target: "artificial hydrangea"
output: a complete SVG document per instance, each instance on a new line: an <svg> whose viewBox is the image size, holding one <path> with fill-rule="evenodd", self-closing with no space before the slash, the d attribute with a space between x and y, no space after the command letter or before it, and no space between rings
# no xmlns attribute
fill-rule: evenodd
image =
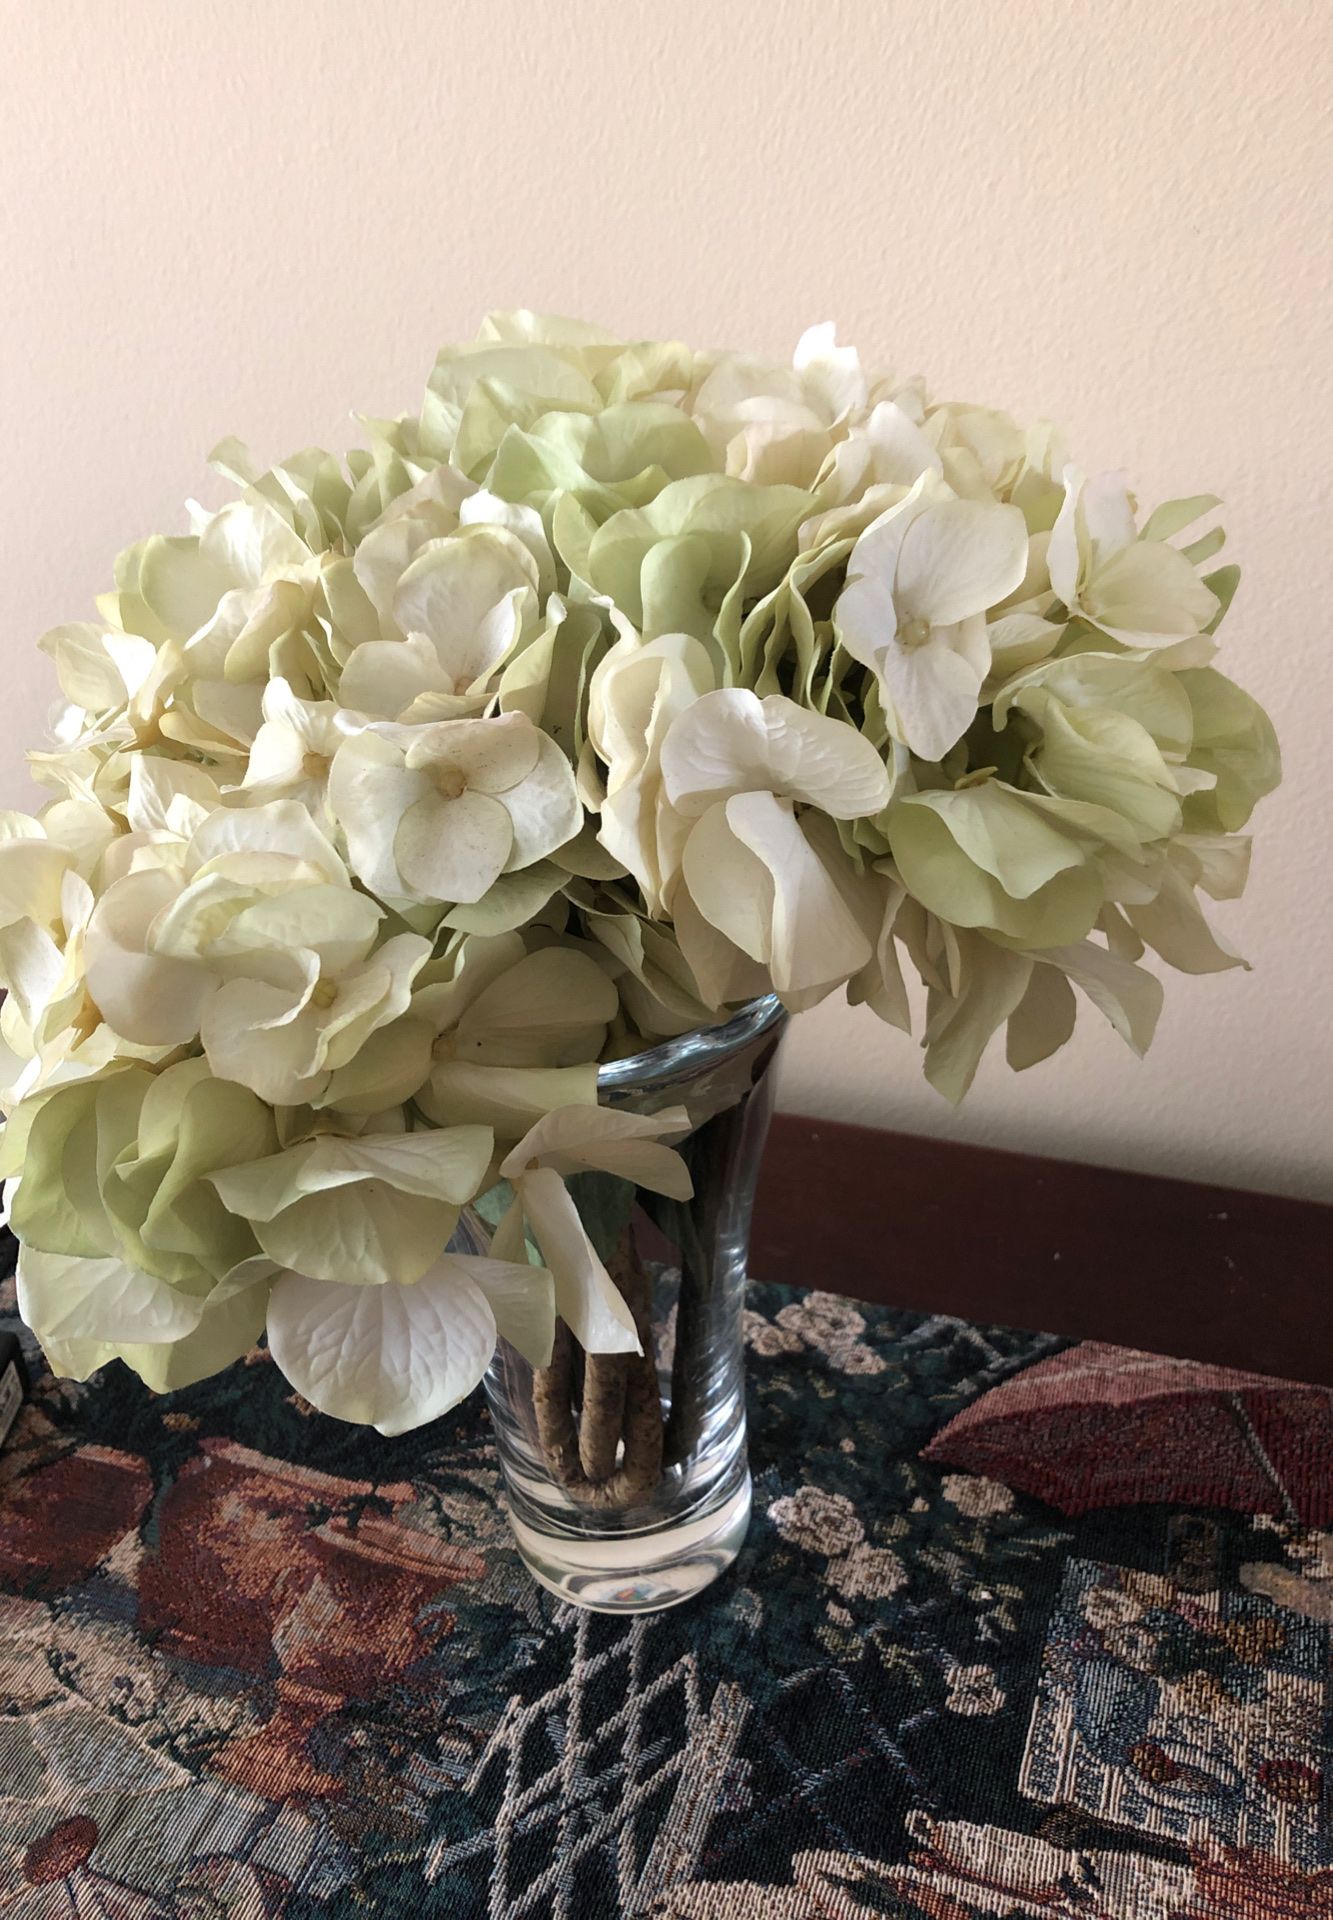
<svg viewBox="0 0 1333 1920"><path fill-rule="evenodd" d="M638 1333L563 1181L587 1170L684 1197L683 1109L644 1119L597 1109L597 1064L708 1022L769 990L796 1011L837 992L910 1030L908 971L923 982L926 1077L957 1100L998 1028L1017 1069L1046 1058L1070 1036L1080 994L1142 1053L1162 1001L1144 949L1189 972L1240 966L1198 905L1244 888L1251 808L1278 781L1278 748L1262 710L1212 665L1237 570L1208 567L1222 534L1179 540L1218 504L1209 496L1167 503L1141 523L1124 479L1068 465L1053 431L867 374L827 327L806 334L789 367L515 313L490 316L475 343L440 353L420 414L378 424L345 461L313 449L265 472L233 441L213 456L238 497L122 554L95 619L46 636L64 700L32 770L53 796L37 816L0 816L0 1095L22 1307L57 1369L81 1376L118 1355L161 1389L226 1366L266 1329L274 1359L315 1406L395 1433L434 1417L477 1384L500 1334L544 1365L559 1315L590 1352L631 1350ZM499 1190L490 1257L445 1250L462 1210Z"/></svg>

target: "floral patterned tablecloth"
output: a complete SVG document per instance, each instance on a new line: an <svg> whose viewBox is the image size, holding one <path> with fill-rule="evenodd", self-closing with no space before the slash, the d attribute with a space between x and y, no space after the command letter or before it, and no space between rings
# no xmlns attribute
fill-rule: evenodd
<svg viewBox="0 0 1333 1920"><path fill-rule="evenodd" d="M1294 1920L1333 1915L1328 1836L1328 1688L1333 1601L1331 1397L1313 1388L1246 1393L1242 1379L1019 1333L756 1286L749 1315L756 1520L737 1568L699 1603L633 1624L563 1609L524 1577L507 1539L486 1415L474 1401L424 1433L389 1442L314 1414L258 1350L220 1379L156 1400L118 1366L85 1387L40 1377L0 1460L0 1910L5 1919L360 1920L365 1916L706 1920ZM1173 1458L1195 1504L1172 1499Z"/></svg>

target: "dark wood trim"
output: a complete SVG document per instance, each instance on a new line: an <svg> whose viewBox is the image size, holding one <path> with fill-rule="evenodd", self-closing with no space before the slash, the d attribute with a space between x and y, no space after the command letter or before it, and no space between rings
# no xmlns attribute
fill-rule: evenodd
<svg viewBox="0 0 1333 1920"><path fill-rule="evenodd" d="M759 1187L751 1256L754 1277L997 1324L1088 1338L1333 1386L1333 1207L1284 1197L1216 1187L781 1114L775 1118Z"/></svg>

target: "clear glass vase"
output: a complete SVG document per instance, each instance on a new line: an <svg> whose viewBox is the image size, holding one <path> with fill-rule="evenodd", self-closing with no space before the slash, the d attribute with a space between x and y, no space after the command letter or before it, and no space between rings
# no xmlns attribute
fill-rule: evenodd
<svg viewBox="0 0 1333 1920"><path fill-rule="evenodd" d="M644 1355L586 1356L561 1326L551 1366L537 1371L503 1340L485 1380L517 1547L534 1577L566 1602L614 1614L655 1611L686 1600L713 1581L735 1558L747 1530L752 1500L746 1450L742 1315L749 1231L758 1171L773 1104L773 1065L787 1018L772 996L751 1003L722 1026L692 1032L600 1069L600 1104L648 1116L675 1105L688 1109L693 1130L678 1146L693 1174L694 1196L684 1203L638 1189L611 1271L636 1318Z"/></svg>

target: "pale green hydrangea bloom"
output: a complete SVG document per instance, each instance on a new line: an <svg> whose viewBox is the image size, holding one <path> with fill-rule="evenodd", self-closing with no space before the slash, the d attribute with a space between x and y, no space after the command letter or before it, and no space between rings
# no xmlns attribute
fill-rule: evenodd
<svg viewBox="0 0 1333 1920"><path fill-rule="evenodd" d="M1281 771L1270 722L1212 663L1237 569L1207 566L1222 544L1211 495L1167 503L1142 522L1123 477L1079 471L1052 430L869 373L827 326L810 329L788 363L617 338L583 324L513 312L437 358L420 413L377 422L345 461L315 448L266 470L236 441L213 454L236 497L124 552L95 618L45 637L63 700L32 769L53 795L38 816L0 815L0 1102L9 1116L0 1160L21 1249L20 1304L57 1368L81 1376L120 1356L159 1389L183 1384L235 1359L265 1330L276 1362L315 1406L394 1434L433 1418L476 1385L501 1334L541 1366L560 1317L592 1352L634 1348L633 1321L564 1182L577 1173L685 1199L684 1109L645 1120L597 1108L597 1066L773 990L795 1011L838 991L910 1032L920 979L926 1076L957 1100L1001 1026L1012 1067L1036 1065L1069 1039L1080 995L1140 1054L1150 1043L1163 991L1144 954L1196 973L1245 964L1208 925L1198 901L1236 898L1248 874L1248 818ZM495 1224L489 1257L446 1249L465 1208Z"/></svg>

